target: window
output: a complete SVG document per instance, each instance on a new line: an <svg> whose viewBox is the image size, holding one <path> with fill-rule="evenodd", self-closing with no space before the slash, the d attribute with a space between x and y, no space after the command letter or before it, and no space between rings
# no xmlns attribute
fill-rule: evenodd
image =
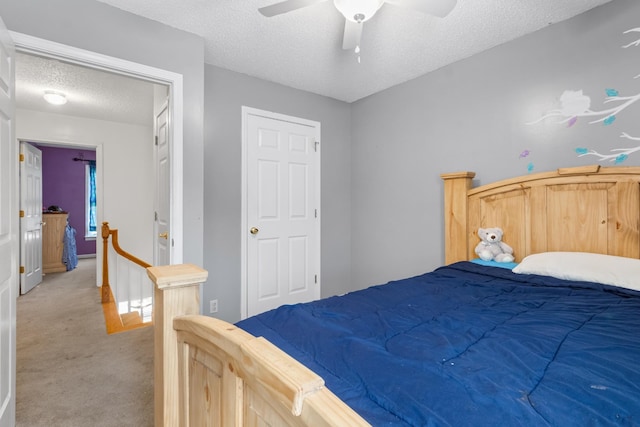
<svg viewBox="0 0 640 427"><path fill-rule="evenodd" d="M96 208L96 165L95 161L88 161L86 167L86 187L85 210L86 214L85 225L85 238L97 238Z"/></svg>

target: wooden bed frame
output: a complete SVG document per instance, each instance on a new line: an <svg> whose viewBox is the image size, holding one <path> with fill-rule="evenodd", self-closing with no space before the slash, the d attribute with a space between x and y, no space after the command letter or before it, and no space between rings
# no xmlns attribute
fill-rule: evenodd
<svg viewBox="0 0 640 427"><path fill-rule="evenodd" d="M477 258L474 250L479 240L477 233L479 227L500 227L504 232L503 240L513 247L517 262L529 254L551 251L579 251L640 258L640 167L604 167L594 166L567 168L552 172L533 174L472 188L472 180L475 174L471 172L443 174L445 201L445 263L449 263Z"/></svg>
<svg viewBox="0 0 640 427"><path fill-rule="evenodd" d="M256 338L231 324L214 318L195 315L199 309L199 284L206 280L207 272L195 266L180 265L148 268L149 276L156 285L154 319L155 329L155 426L365 426L370 425L325 387L322 379L263 338ZM472 188L474 172L444 174L445 241L446 263L474 259L478 227L501 227L504 231L504 241L513 246L517 261L532 253L548 251L582 251L640 258L640 167L609 167L589 166L539 173Z"/></svg>

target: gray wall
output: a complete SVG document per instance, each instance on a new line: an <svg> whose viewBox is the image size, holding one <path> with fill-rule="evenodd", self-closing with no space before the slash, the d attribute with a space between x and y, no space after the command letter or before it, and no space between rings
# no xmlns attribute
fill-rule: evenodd
<svg viewBox="0 0 640 427"><path fill-rule="evenodd" d="M634 0L617 0L577 17L500 46L352 104L352 272L353 286L358 288L424 272L444 263L441 173L465 170L476 171L478 184L528 173L527 164L533 163L535 172L553 170L559 167L593 164L599 160L589 156L578 158L575 149L579 147L590 148L606 154L613 148L639 146L640 142L620 138L622 131L640 138L640 102L621 113L612 125L588 124L588 119L580 117L574 126L560 125L549 119L535 125L525 124L560 106L559 97L566 90L582 90L591 97L591 110L604 110L612 104L603 104L605 89L612 88L627 96L640 93L640 79L633 79L640 71L640 47L620 48L640 37L640 33L623 35L623 31L640 26L640 3ZM629 156L623 165L640 165L639 152ZM530 151L529 157L519 158L524 149Z"/></svg>
<svg viewBox="0 0 640 427"><path fill-rule="evenodd" d="M275 84L212 66L206 65L205 70L205 185L205 259L204 268L209 271L209 278L204 291L204 307L208 307L208 301L215 298L219 300L219 317L233 322L240 319L240 307L241 169L241 106L246 106L321 122L321 148L322 248L322 295L327 297L350 289L351 219L351 187L350 106L343 102Z"/></svg>
<svg viewBox="0 0 640 427"><path fill-rule="evenodd" d="M219 318L236 321L240 312L240 127L242 105L322 122L322 257L323 297L430 270L444 262L441 172L472 170L478 173L478 184L525 173L530 162L536 172L595 163L595 157L578 157L574 149L582 147L605 153L614 148L634 146L640 143L619 138L622 131L640 138L640 122L636 121L640 103L619 114L612 125L590 124L582 116L574 126L560 125L550 119L534 125L525 124L560 106L559 96L566 90L583 90L591 99L591 110L602 110L612 104L603 104L606 89L615 89L623 96L640 93L640 82L639 47L620 48L638 38L623 31L640 26L640 4L633 0L618 0L591 11L359 101L351 105L203 64L203 43L200 38L96 2L77 0L0 2L0 15L12 30L179 73L185 77L185 177L184 188L185 230L185 261L205 266L211 277L203 289L203 306L212 298L219 299ZM640 153L634 153L623 164L640 165ZM531 152L526 158L519 157L524 150Z"/></svg>
<svg viewBox="0 0 640 427"><path fill-rule="evenodd" d="M137 16L99 2L82 0L58 0L54 1L32 0L0 1L0 14L9 30L83 49L182 74L184 86L184 231L184 261L201 265L203 261L203 152L204 42L200 37Z"/></svg>

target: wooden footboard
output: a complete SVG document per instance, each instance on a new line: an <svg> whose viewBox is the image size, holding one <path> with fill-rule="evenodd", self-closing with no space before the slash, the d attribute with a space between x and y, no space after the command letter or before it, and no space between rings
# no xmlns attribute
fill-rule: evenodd
<svg viewBox="0 0 640 427"><path fill-rule="evenodd" d="M324 380L263 338L257 338L227 322L208 317L195 315L174 318L174 328L177 332L179 376L181 425L188 426L218 425L223 426L363 426L368 424L324 386Z"/></svg>
<svg viewBox="0 0 640 427"><path fill-rule="evenodd" d="M221 320L199 315L199 285L206 280L207 272L193 265L149 267L148 273L155 285L155 306L154 311L155 343L154 377L155 389L155 426L162 426L344 426L370 426L362 418L324 386L324 380L262 337L257 338L237 327Z"/></svg>

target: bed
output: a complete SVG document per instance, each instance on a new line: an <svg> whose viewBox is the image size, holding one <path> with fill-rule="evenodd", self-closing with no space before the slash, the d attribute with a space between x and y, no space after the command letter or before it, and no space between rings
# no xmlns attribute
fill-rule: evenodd
<svg viewBox="0 0 640 427"><path fill-rule="evenodd" d="M640 168L589 166L528 175L474 188L472 172L444 174L445 265L429 273L310 303L287 306L230 325L216 319L188 316L173 320L181 347L181 403L188 414L183 424L240 425L373 426L598 425L636 425L640 423L640 200ZM518 268L473 263L478 227L501 226L505 239L514 249Z"/></svg>

